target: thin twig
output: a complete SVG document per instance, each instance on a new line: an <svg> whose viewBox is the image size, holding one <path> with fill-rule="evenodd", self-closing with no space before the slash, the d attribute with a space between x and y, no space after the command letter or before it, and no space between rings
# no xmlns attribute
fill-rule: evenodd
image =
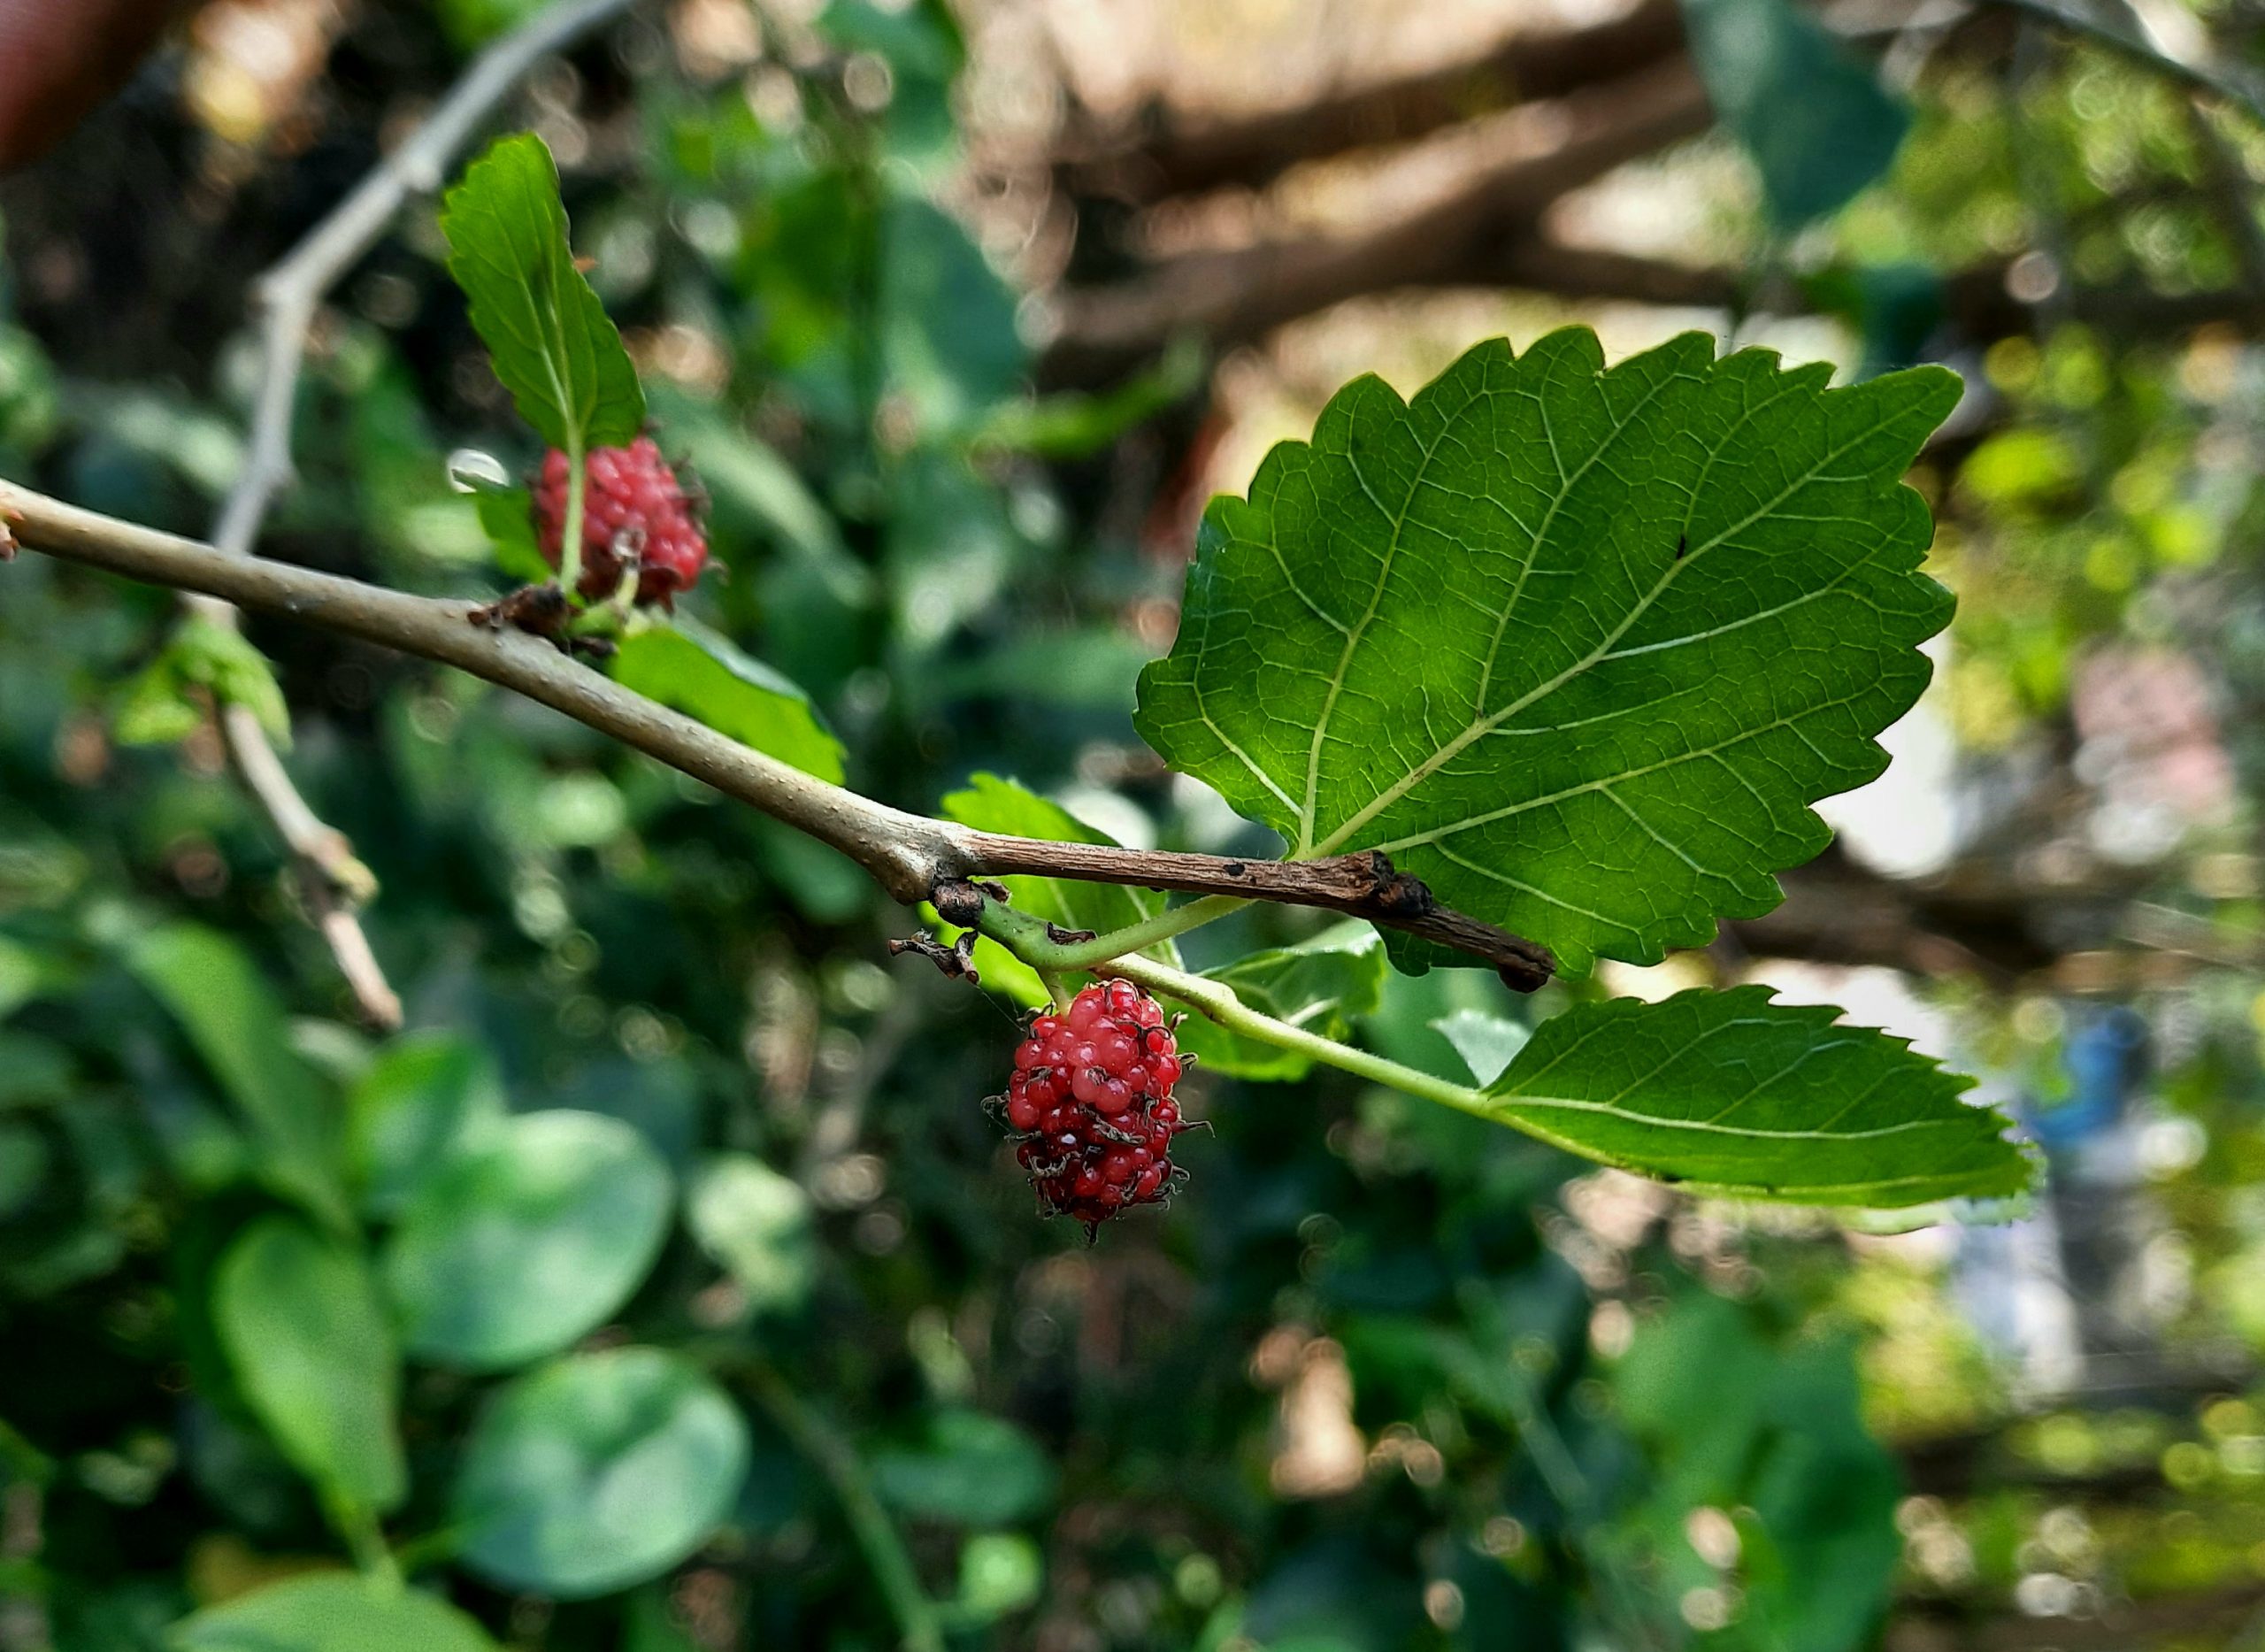
<svg viewBox="0 0 2265 1652"><path fill-rule="evenodd" d="M415 596L300 566L226 554L204 544L81 510L0 480L0 514L24 548L156 585L203 593L461 669L536 700L767 813L853 858L893 897L906 903L932 900L949 921L975 879L1017 872L1237 896L1346 912L1473 953L1518 985L1537 986L1555 966L1546 949L1438 904L1426 887L1370 852L1294 862L1274 862L1058 842L990 834L891 808L820 780L647 699L518 630L480 622L481 610L465 602Z"/></svg>
<svg viewBox="0 0 2265 1652"><path fill-rule="evenodd" d="M417 130L255 286L255 302L261 317L262 365L244 465L217 517L211 542L226 554L250 555L274 499L293 480L292 422L310 333L323 297L385 233L410 197L436 190L457 151L537 60L627 9L633 0L564 0L488 48ZM343 834L322 822L301 795L257 718L233 707L220 719L224 741L248 790L267 814L299 869L308 913L326 940L365 1019L384 1029L400 1026L402 1011L355 912L374 893L374 882ZM186 606L209 622L234 628L236 610L208 595L189 595Z"/></svg>

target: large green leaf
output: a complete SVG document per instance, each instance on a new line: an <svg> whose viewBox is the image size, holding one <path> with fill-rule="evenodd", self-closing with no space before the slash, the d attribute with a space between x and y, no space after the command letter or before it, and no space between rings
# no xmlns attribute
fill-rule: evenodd
<svg viewBox="0 0 2265 1652"><path fill-rule="evenodd" d="M836 784L843 778L843 749L822 724L807 695L787 678L716 634L680 620L676 627L646 632L623 640L612 663L612 675L625 687L680 711L739 742Z"/></svg>
<svg viewBox="0 0 2265 1652"><path fill-rule="evenodd" d="M498 140L447 194L441 223L449 247L449 269L468 298L472 323L489 350L495 370L524 417L550 446L573 450L628 443L642 427L646 408L634 367L601 302L574 262L555 164L546 145L531 133Z"/></svg>
<svg viewBox="0 0 2265 1652"><path fill-rule="evenodd" d="M174 923L141 935L126 953L129 969L178 1019L197 1052L254 1131L260 1150L254 1168L263 1183L342 1231L349 1220L338 1172L340 1111L314 1073L293 1051L285 1017L265 982L235 944L211 930Z"/></svg>
<svg viewBox="0 0 2265 1652"><path fill-rule="evenodd" d="M291 1218L279 1215L258 1219L234 1241L214 1271L211 1307L215 1326L240 1388L287 1458L338 1504L370 1514L392 1509L406 1492L405 1471L395 1418L399 1383L399 1357L371 1274L359 1255Z"/></svg>
<svg viewBox="0 0 2265 1652"><path fill-rule="evenodd" d="M1813 857L1830 835L1808 803L1874 778L1886 761L1873 736L1913 703L1931 670L1916 646L1947 622L1949 595L1916 571L1931 534L1923 502L1897 480L1959 394L1954 375L1927 367L1831 390L1824 365L1786 370L1760 350L1715 359L1710 338L1691 334L1606 371L1594 334L1567 328L1516 357L1502 340L1478 345L1409 403L1371 376L1333 397L1309 443L1283 443L1262 465L1247 501L1224 497L1206 513L1175 648L1143 674L1139 726L1159 752L1285 835L1298 857L1379 848L1452 904L1548 943L1570 971L1586 970L1598 953L1643 963L1710 938L1716 916L1754 916L1782 898L1772 872Z"/></svg>
<svg viewBox="0 0 2265 1652"><path fill-rule="evenodd" d="M673 1189L667 1166L637 1131L616 1118L559 1109L518 1116L470 1146L424 1180L405 1207L384 1258L384 1272L411 1352L471 1369L502 1370L557 1350L595 1328L621 1307L641 1282L665 1237Z"/></svg>
<svg viewBox="0 0 2265 1652"><path fill-rule="evenodd" d="M351 1574L320 1574L291 1579L196 1613L175 1626L168 1638L176 1652L495 1652L495 1644L475 1621L438 1599L394 1584Z"/></svg>
<svg viewBox="0 0 2265 1652"><path fill-rule="evenodd" d="M618 1590L664 1571L695 1549L728 1514L747 1471L749 1447L743 1422L726 1397L690 1362L658 1349L632 1348L574 1356L522 1378L497 1395L474 1428L453 1496L464 1564L503 1587L568 1599Z"/></svg>
<svg viewBox="0 0 2265 1652"><path fill-rule="evenodd" d="M1875 70L1854 56L1817 19L1792 0L1684 0L1683 8L1693 57L1716 111L1756 163L1771 218L1788 229L1837 209L1887 171L1911 123L1908 109L1884 88Z"/></svg>
<svg viewBox="0 0 2265 1652"><path fill-rule="evenodd" d="M2032 1172L2028 1156L2005 1136L2005 1117L1961 1099L1972 1081L1912 1052L1906 1042L1874 1030L1836 1025L1837 1009L1772 1003L1769 987L1745 987L1724 992L1693 989L1654 1004L1628 998L1576 1007L1544 1023L1486 1092L1489 1110L1535 1134L1606 1164L1707 1191L1814 1204L1895 1208L1954 1197L2008 1197L2025 1190Z"/></svg>

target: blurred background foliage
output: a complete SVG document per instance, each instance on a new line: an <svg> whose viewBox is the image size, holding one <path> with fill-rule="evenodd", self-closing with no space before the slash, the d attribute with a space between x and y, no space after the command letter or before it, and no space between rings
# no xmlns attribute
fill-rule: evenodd
<svg viewBox="0 0 2265 1652"><path fill-rule="evenodd" d="M1476 338L1587 320L1618 355L1694 326L1862 373L1922 358L1959 366L1971 392L1918 469L1961 611L1886 780L1832 807L1842 843L1708 950L1522 1003L1460 972L1364 986L1341 1013L1397 1059L1457 1072L1437 1022L1463 1010L1526 1020L1562 993L1762 979L1916 1037L2023 1114L2054 1173L2017 1222L1884 1234L1704 1206L1340 1075L1194 1080L1187 1194L1099 1244L1037 1218L979 1101L1003 1082L1012 1007L886 958L907 923L848 864L556 717L472 682L282 625L251 627L282 684L293 772L381 885L365 918L411 1030L360 1029L281 852L229 774L208 711L257 676L224 641L179 635L169 600L21 557L0 590L0 1648L2046 1648L2265 1646L2265 885L2255 838L2265 677L2262 15L2248 0L1998 5L1332 0L1319 4L679 0L640 7L535 71L500 115L557 153L580 248L645 373L664 444L705 480L722 563L689 610L807 691L857 788L923 811L988 771L1126 841L1263 856L1275 847L1132 739L1132 677L1170 638L1195 512L1359 371L1413 388ZM210 0L117 104L0 194L0 471L126 517L199 532L240 467L253 362L243 294L531 0ZM520 471L535 457L488 371L419 207L322 310L273 554L428 592L503 589L460 449ZM1260 910L1190 940L1200 964L1314 933L1301 915Z"/></svg>

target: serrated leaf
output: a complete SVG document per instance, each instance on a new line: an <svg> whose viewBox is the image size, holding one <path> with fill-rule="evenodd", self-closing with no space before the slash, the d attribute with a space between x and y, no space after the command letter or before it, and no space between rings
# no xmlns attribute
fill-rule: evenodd
<svg viewBox="0 0 2265 1652"><path fill-rule="evenodd" d="M1911 123L1908 109L1882 88L1877 73L1857 58L1823 23L1788 0L1684 0L1683 10L1694 61L1716 112L1755 162L1772 219L1790 229L1837 209L1887 171Z"/></svg>
<svg viewBox="0 0 2265 1652"><path fill-rule="evenodd" d="M574 451L631 442L642 427L646 409L636 372L603 304L574 263L555 162L540 137L524 134L499 140L467 168L462 181L447 194L440 224L449 246L449 269L469 299L471 322L488 348L497 377L511 395L520 413L550 446Z"/></svg>
<svg viewBox="0 0 2265 1652"><path fill-rule="evenodd" d="M987 772L976 772L966 789L945 795L941 805L944 818L983 831L1064 842L1109 844L1115 840L1015 781ZM1030 875L1004 878L1014 908L1069 928L1104 933L1131 926L1163 910L1163 895L1142 888ZM1033 970L987 937L979 940L972 957L984 984L1026 1004L1044 1003L1048 996ZM1177 965L1178 952L1166 941L1145 955Z"/></svg>
<svg viewBox="0 0 2265 1652"><path fill-rule="evenodd" d="M495 1643L473 1619L431 1595L403 1588L399 1583L337 1572L290 1579L198 1612L174 1626L167 1639L174 1652L494 1652Z"/></svg>
<svg viewBox="0 0 2265 1652"><path fill-rule="evenodd" d="M740 742L831 782L840 783L844 774L842 746L823 725L806 695L789 679L714 634L680 621L677 626L624 638L611 664L612 676L623 686L683 712Z"/></svg>
<svg viewBox="0 0 2265 1652"><path fill-rule="evenodd" d="M1716 360L1710 338L1691 334L1606 371L1594 334L1578 327L1549 335L1517 358L1504 340L1478 345L1408 403L1376 378L1358 379L1329 403L1310 442L1279 445L1261 466L1248 501L1223 497L1206 514L1173 651L1143 673L1138 726L1160 753L1286 836L1299 857L1382 849L1450 904L1549 944L1569 972L1586 971L1598 953L1642 964L1710 938L1716 916L1757 916L1782 898L1773 872L1811 858L1830 838L1809 803L1875 778L1886 760L1874 736L1914 702L1931 672L1916 646L1948 620L1950 596L1916 570L1931 535L1924 503L1898 480L1960 392L1954 374L1924 367L1833 390L1824 365L1785 370L1760 350Z"/></svg>
<svg viewBox="0 0 2265 1652"><path fill-rule="evenodd" d="M1694 988L1653 1004L1629 998L1578 1006L1544 1023L1486 1094L1486 1110L1576 1153L1641 1174L1724 1195L1811 1204L1898 1208L1947 1199L2011 1197L2031 1185L2032 1161L2008 1138L2005 1117L1961 1099L1973 1081L1913 1052L1906 1041L1870 1029L1837 1025L1838 1009L1771 1003L1771 989L1752 985L1722 992Z"/></svg>
<svg viewBox="0 0 2265 1652"><path fill-rule="evenodd" d="M398 1355L372 1277L359 1255L288 1217L271 1216L256 1222L234 1241L215 1271L211 1309L214 1325L241 1390L286 1457L337 1503L375 1515L395 1506L406 1492L406 1476L395 1418L399 1381Z"/></svg>
<svg viewBox="0 0 2265 1652"><path fill-rule="evenodd" d="M1355 921L1338 924L1301 943L1255 952L1204 974L1232 987L1244 1005L1320 1036L1342 1041L1350 1033L1354 1018L1373 1012L1378 1005L1387 966L1381 938L1370 926ZM1189 1017L1177 1028L1179 1046L1210 1070L1249 1080L1287 1081L1303 1077L1312 1067L1309 1057L1239 1036L1202 1017Z"/></svg>

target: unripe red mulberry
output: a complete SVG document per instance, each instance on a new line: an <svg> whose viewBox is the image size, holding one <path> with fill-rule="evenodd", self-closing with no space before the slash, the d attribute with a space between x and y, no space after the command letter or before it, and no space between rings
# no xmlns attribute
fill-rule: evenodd
<svg viewBox="0 0 2265 1652"><path fill-rule="evenodd" d="M675 472L650 437L641 436L626 448L595 448L587 456L580 595L594 602L611 595L623 577L626 557L633 557L639 571L636 602L672 608L674 596L695 584L708 560L708 548L695 501L687 496ZM541 552L554 569L561 565L570 468L565 452L554 449L547 453L532 497L532 511Z"/></svg>
<svg viewBox="0 0 2265 1652"><path fill-rule="evenodd" d="M1125 1208L1163 1201L1183 1172L1170 1158L1171 1139L1191 1126L1183 1118L1172 1092L1186 1065L1160 1006L1129 981L1117 980L1085 988L1062 1015L1040 1014L1015 1053L1015 1070L1003 1102L1003 1119L1020 1141L1016 1153L1048 1213L1070 1215L1093 1229Z"/></svg>

